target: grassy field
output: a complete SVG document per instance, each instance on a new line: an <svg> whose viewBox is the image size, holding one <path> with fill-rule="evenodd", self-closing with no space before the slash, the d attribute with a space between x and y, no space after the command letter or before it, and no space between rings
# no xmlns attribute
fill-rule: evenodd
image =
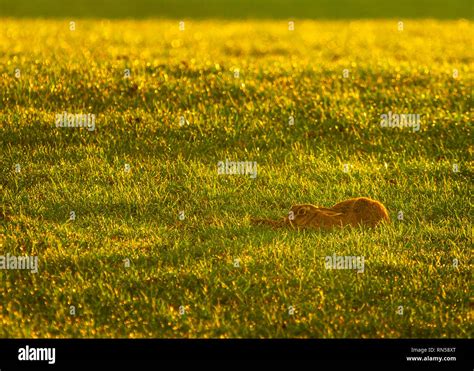
<svg viewBox="0 0 474 371"><path fill-rule="evenodd" d="M38 274L17 270L0 270L0 337L386 337L472 337L472 256L471 195L473 174L471 120L474 23L470 21L407 20L400 32L396 20L344 21L297 21L292 32L285 21L187 20L184 32L172 20L77 20L72 32L68 20L1 19L0 26L0 102L1 254L39 256ZM250 225L250 217L283 217L293 203L311 203L328 206L352 196L369 196L386 204L393 224L373 230L307 231L275 230ZM96 114L95 131L79 128L56 128L55 115L63 112ZM380 127L381 115L390 112L420 114L420 130ZM365 257L365 272L325 269L325 257L335 254ZM258 176L218 175L218 161L257 161ZM71 210L77 215L74 221L69 220Z"/></svg>

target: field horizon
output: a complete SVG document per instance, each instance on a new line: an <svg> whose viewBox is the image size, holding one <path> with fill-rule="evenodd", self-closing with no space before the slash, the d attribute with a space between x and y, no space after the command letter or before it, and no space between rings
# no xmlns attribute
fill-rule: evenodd
<svg viewBox="0 0 474 371"><path fill-rule="evenodd" d="M474 17L473 4L468 0L451 0L448 6L444 0L432 0L428 2L421 0L400 0L395 2L372 0L340 0L336 1L326 0L295 0L291 1L281 0L204 0L135 0L132 4L128 1L120 0L82 0L69 3L65 3L59 0L38 0L33 3L27 0L3 0L0 4L0 16L21 18L28 17L66 18L73 17L79 18L138 19L150 18L171 19L192 19L196 20L211 19L234 19L239 20L252 18L274 20L286 20L308 18L315 20L323 19L338 20L396 18L407 20L412 19L458 19L467 18L471 21Z"/></svg>

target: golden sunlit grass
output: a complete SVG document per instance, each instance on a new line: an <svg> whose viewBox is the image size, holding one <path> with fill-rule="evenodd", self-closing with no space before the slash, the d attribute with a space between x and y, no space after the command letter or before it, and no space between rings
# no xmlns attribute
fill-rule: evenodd
<svg viewBox="0 0 474 371"><path fill-rule="evenodd" d="M401 32L396 20L330 22L297 21L293 32L284 21L185 21L185 31L179 31L178 22L161 20L139 21L76 20L75 31L70 31L70 21L2 19L0 53L1 203L1 254L39 255L39 273L0 270L0 337L471 337L469 296L471 230L469 196L472 173L471 101L474 27L471 21L405 21ZM335 232L274 230L250 226L250 217L274 218L283 216L294 203L310 203L327 206L354 196L368 196L387 205L393 224L376 230L351 229ZM421 130L380 128L380 116L389 112L420 114ZM96 114L96 129L55 128L55 114L64 112ZM365 257L365 272L325 270L324 257L333 254ZM258 176L219 176L216 162L228 160L258 162ZM75 222L68 221L71 209L77 214ZM69 316L70 305L76 306L76 316ZM399 210L404 212L404 221L396 220ZM350 173L343 173L343 164L350 164ZM178 219L180 210L186 212L183 222ZM404 306L404 315L397 315L399 306ZM127 68L131 78L123 78Z"/></svg>

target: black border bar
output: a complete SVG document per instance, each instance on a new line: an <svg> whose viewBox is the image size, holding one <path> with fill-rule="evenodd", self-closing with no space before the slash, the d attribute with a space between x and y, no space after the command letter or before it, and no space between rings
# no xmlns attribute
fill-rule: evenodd
<svg viewBox="0 0 474 371"><path fill-rule="evenodd" d="M472 368L474 364L472 339L295 339L271 339L265 340L251 339L87 339L0 339L0 371L21 369L62 369L74 366L91 367L98 365L116 366L172 363L206 361L221 361L225 360L278 362L283 361L297 362L304 361L311 361L316 364L333 365L342 363L363 365L366 361L373 364L419 369L430 368L458 369L461 365ZM55 348L55 364L50 364L46 361L22 361L18 359L19 349L27 347L31 348ZM457 361L407 361L406 357L429 357L455 356ZM425 353L419 353L421 349L426 349Z"/></svg>

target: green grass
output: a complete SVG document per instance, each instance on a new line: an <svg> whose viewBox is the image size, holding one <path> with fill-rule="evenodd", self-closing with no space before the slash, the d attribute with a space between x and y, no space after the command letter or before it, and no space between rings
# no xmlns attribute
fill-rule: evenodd
<svg viewBox="0 0 474 371"><path fill-rule="evenodd" d="M39 256L39 273L0 269L0 337L473 337L472 317L469 313L472 271L471 183L473 175L471 125L472 47L473 24L468 21L406 21L404 32L398 32L395 21L297 22L295 32L288 32L285 22L190 21L182 33L175 21L78 21L75 33L68 30L68 21L2 20L0 34L5 36L0 47L1 241L0 254ZM368 196L385 203L393 224L373 230L360 228L331 231L274 230L250 225L251 216L275 218L285 215L293 203L311 203L327 206L353 196ZM64 112L97 114L96 131L55 127L54 114ZM389 111L421 114L421 130L380 128L380 115ZM258 177L217 175L218 160L258 161ZM365 272L324 269L325 255L365 256ZM131 68L131 79L123 79L124 68ZM69 305L76 305L76 316L69 316ZM344 68L351 70L348 79L341 77ZM76 221L68 221L71 209L76 213ZM288 126L289 115L295 116L295 125ZM349 173L342 172L345 163L352 165ZM180 127L181 114L190 124ZM396 220L399 211L404 211L404 221ZM287 311L290 305L297 311L291 317ZM131 164L131 173L123 171L126 163ZM181 210L185 211L184 221L177 219ZM185 306L186 315L180 315L178 307ZM240 78L234 78L234 69L240 69ZM15 173L15 164L21 164L21 173ZM404 314L395 313L401 304ZM451 170L458 163L459 173Z"/></svg>

